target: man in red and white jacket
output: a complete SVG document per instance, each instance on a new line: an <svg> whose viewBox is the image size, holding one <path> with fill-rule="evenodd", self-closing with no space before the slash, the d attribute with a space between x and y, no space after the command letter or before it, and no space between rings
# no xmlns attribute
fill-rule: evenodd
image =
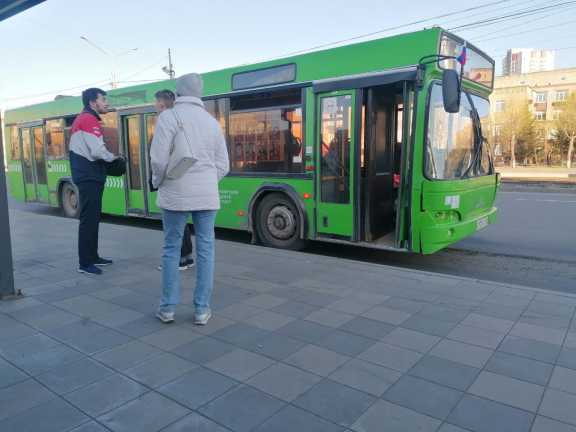
<svg viewBox="0 0 576 432"><path fill-rule="evenodd" d="M97 88L89 88L82 93L84 109L76 118L72 126L70 142L70 162L73 180L78 189L80 198L80 220L78 238L79 266L78 271L82 273L101 274L100 266L110 265L113 261L102 258L98 255L98 237L101 214L102 199L106 178L106 169L103 161L110 162L118 157L108 151L104 142L100 115L108 111L105 91Z"/></svg>

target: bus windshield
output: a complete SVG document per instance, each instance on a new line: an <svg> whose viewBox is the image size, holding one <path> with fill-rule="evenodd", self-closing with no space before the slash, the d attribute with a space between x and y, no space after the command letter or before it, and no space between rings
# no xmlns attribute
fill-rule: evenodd
<svg viewBox="0 0 576 432"><path fill-rule="evenodd" d="M434 84L430 96L428 126L426 144L426 154L425 173L428 178L448 180L475 177L492 174L493 170L489 143L484 133L488 130L489 112L489 102L485 99L469 93L463 92L459 112L453 114L445 112L443 104L442 88L440 84Z"/></svg>

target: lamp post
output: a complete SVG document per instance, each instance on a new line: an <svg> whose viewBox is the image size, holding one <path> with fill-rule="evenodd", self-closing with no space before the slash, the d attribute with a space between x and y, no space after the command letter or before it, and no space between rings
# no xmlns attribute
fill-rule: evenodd
<svg viewBox="0 0 576 432"><path fill-rule="evenodd" d="M118 57L120 57L129 54L138 50L138 48L134 48L118 53L112 53L98 45L93 42L84 36L80 36L80 40L81 39L94 48L103 54L107 56L112 59L113 67L111 77L111 88L117 88L118 82L118 76L117 72L118 66Z"/></svg>

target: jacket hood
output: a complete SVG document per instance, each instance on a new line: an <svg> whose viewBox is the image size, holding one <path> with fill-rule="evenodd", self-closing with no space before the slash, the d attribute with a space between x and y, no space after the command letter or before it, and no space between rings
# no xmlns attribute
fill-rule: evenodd
<svg viewBox="0 0 576 432"><path fill-rule="evenodd" d="M176 81L176 92L178 96L190 96L199 98L202 96L203 88L203 83L202 79L200 75L195 73L190 73L179 77Z"/></svg>

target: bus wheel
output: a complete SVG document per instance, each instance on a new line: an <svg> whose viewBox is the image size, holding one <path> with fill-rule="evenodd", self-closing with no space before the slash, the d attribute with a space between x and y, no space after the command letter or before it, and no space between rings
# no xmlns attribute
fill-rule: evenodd
<svg viewBox="0 0 576 432"><path fill-rule="evenodd" d="M293 250L300 250L305 246L306 242L299 236L301 221L296 207L293 202L284 195L279 193L274 193L264 197L261 203L258 205L256 217L256 229L260 240L264 245L277 248Z"/></svg>
<svg viewBox="0 0 576 432"><path fill-rule="evenodd" d="M79 214L79 195L77 190L75 186L68 182L63 184L60 193L60 199L61 207L65 216L71 218L78 218Z"/></svg>

